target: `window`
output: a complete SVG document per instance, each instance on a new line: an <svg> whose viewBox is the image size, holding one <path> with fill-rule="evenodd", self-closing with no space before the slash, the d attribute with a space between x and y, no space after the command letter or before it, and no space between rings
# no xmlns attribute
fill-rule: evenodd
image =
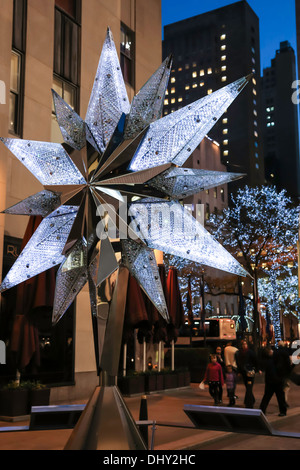
<svg viewBox="0 0 300 470"><path fill-rule="evenodd" d="M181 98L180 96L178 99L178 102L182 102L183 100L182 96Z"/></svg>
<svg viewBox="0 0 300 470"><path fill-rule="evenodd" d="M222 121L223 124L227 124L228 122L228 118L223 118Z"/></svg>
<svg viewBox="0 0 300 470"><path fill-rule="evenodd" d="M197 86L197 84L195 83L193 83L192 88L196 88Z"/></svg>
<svg viewBox="0 0 300 470"><path fill-rule="evenodd" d="M205 216L206 220L208 220L210 216L210 208L208 203L206 203L206 211Z"/></svg>
<svg viewBox="0 0 300 470"><path fill-rule="evenodd" d="M165 99L164 101L164 105L168 105L169 103L168 99Z"/></svg>
<svg viewBox="0 0 300 470"><path fill-rule="evenodd" d="M203 68L201 71L200 69L200 76L204 76L205 74L205 72Z"/></svg>
<svg viewBox="0 0 300 470"><path fill-rule="evenodd" d="M79 3L75 0L55 0L55 6L67 13L72 19L77 20L79 20L80 12L80 7Z"/></svg>
<svg viewBox="0 0 300 470"><path fill-rule="evenodd" d="M224 66L221 67L221 71L224 71L222 72L226 71L227 68L225 64Z"/></svg>
<svg viewBox="0 0 300 470"><path fill-rule="evenodd" d="M26 38L26 27L27 5L27 0L14 0L13 5L13 21L12 42L11 65L10 85L9 108L9 131L17 136L21 136L22 132L23 112L24 88L24 68L25 60Z"/></svg>
<svg viewBox="0 0 300 470"><path fill-rule="evenodd" d="M221 47L221 51L227 50L226 49L226 45L222 45Z"/></svg>
<svg viewBox="0 0 300 470"><path fill-rule="evenodd" d="M121 38L120 63L123 75L125 81L134 88L135 84L135 39L134 32L130 30L127 26L122 23L121 26Z"/></svg>
<svg viewBox="0 0 300 470"><path fill-rule="evenodd" d="M208 74L212 74L212 68L208 68L207 72Z"/></svg>
<svg viewBox="0 0 300 470"><path fill-rule="evenodd" d="M192 75L193 78L196 78L197 76L197 72L193 72Z"/></svg>
<svg viewBox="0 0 300 470"><path fill-rule="evenodd" d="M174 94L176 91L175 87L172 87L171 90L171 94Z"/></svg>
<svg viewBox="0 0 300 470"><path fill-rule="evenodd" d="M204 82L200 82L200 87L203 87L204 86Z"/></svg>
<svg viewBox="0 0 300 470"><path fill-rule="evenodd" d="M210 94L214 91L212 89L208 89L207 94Z"/></svg>
<svg viewBox="0 0 300 470"><path fill-rule="evenodd" d="M227 140L223 140L223 145L228 145L228 140L226 139Z"/></svg>
<svg viewBox="0 0 300 470"><path fill-rule="evenodd" d="M185 87L185 90L189 90L190 88L189 84L188 86L187 84Z"/></svg>
<svg viewBox="0 0 300 470"><path fill-rule="evenodd" d="M223 134L228 134L228 129L226 128L223 129Z"/></svg>
<svg viewBox="0 0 300 470"><path fill-rule="evenodd" d="M80 27L78 22L79 16L79 0L56 0L55 17L54 55L54 73L76 85L79 84L80 48Z"/></svg>
<svg viewBox="0 0 300 470"><path fill-rule="evenodd" d="M220 37L220 40L225 40L226 38L226 34L222 34Z"/></svg>
<svg viewBox="0 0 300 470"><path fill-rule="evenodd" d="M222 55L221 57L221 61L225 61L226 59L226 55Z"/></svg>
<svg viewBox="0 0 300 470"><path fill-rule="evenodd" d="M174 104L176 102L175 98L172 98L171 100L171 104Z"/></svg>
<svg viewBox="0 0 300 470"><path fill-rule="evenodd" d="M223 153L224 156L228 156L229 155L229 151L228 150L224 150Z"/></svg>
<svg viewBox="0 0 300 470"><path fill-rule="evenodd" d="M222 76L221 81L223 82L227 81L227 76Z"/></svg>
<svg viewBox="0 0 300 470"><path fill-rule="evenodd" d="M76 109L77 95L77 88L71 84L67 82L61 78L54 76L53 81L53 87L52 85L53 90L57 92L72 109ZM52 113L51 134L51 138L52 142L62 143L63 139L61 133L57 120L55 113L54 104L52 104Z"/></svg>
<svg viewBox="0 0 300 470"><path fill-rule="evenodd" d="M19 115L21 96L20 78L21 74L21 55L13 51L12 50L11 59L11 65L10 88L9 116L9 130L15 134L19 135L20 124L19 120L20 116Z"/></svg>
<svg viewBox="0 0 300 470"><path fill-rule="evenodd" d="M175 77L171 77L171 78L170 82L173 83L177 82L176 81Z"/></svg>

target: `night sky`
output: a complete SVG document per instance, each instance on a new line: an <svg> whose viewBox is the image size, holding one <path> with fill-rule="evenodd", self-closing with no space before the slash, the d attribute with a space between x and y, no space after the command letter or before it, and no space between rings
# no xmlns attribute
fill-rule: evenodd
<svg viewBox="0 0 300 470"><path fill-rule="evenodd" d="M248 3L260 19L261 53L261 68L269 66L271 60L275 55L281 41L288 40L296 52L296 31L295 8L295 0L248 0ZM226 0L161 0L162 10L162 26L194 16L234 3L234 1Z"/></svg>

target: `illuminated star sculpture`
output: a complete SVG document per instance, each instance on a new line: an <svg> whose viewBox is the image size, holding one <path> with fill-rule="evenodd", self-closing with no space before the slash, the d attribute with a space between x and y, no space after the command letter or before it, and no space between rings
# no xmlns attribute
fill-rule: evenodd
<svg viewBox="0 0 300 470"><path fill-rule="evenodd" d="M59 321L84 285L89 282L92 312L96 316L96 288L119 267L107 228L106 211L109 206L109 219L116 229L117 238L121 240L122 262L136 279L164 318L168 321L168 312L153 249L157 249L173 255L179 256L241 276L248 275L242 267L192 216L179 201L204 189L231 181L242 176L236 174L181 168L196 147L249 81L247 76L171 114L160 118L171 68L171 57L167 58L134 98L130 106L111 30L108 29L100 59L85 121L53 90L56 117L64 140L64 144L4 138L0 139L43 185L45 189L8 209L4 213L43 216L42 221L0 286L0 293L54 266L59 265L56 282L53 323Z"/></svg>
<svg viewBox="0 0 300 470"><path fill-rule="evenodd" d="M6 214L41 215L43 219L1 284L0 293L54 266L58 266L52 323L57 323L88 281L89 286L97 369L101 380L67 444L65 449L142 449L145 445L115 383L118 369L129 272L134 277L165 320L169 319L167 307L154 254L155 249L241 276L247 276L246 271L204 228L181 203L184 198L205 189L227 183L243 175L182 168L183 164L249 81L249 77L243 78L161 119L164 98L171 69L171 57L167 58L134 98L130 106L112 34L108 28L86 115L85 121L53 90L56 117L64 140L63 144L4 138L0 139L40 182L44 189L6 210ZM97 288L117 269L117 276L109 311L104 314L98 312L97 299ZM113 238L118 239L119 249L113 245ZM117 263L116 254L121 251L121 261Z"/></svg>

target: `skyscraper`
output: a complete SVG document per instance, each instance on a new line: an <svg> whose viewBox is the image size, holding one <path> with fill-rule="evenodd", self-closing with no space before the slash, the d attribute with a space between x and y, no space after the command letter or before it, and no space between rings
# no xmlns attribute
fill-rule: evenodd
<svg viewBox="0 0 300 470"><path fill-rule="evenodd" d="M275 184L279 189L286 189L291 196L296 198L300 196L299 153L298 118L297 109L297 103L292 101L292 96L293 92L292 85L296 78L296 66L295 53L288 41L280 42L280 47L276 52L275 58L272 59L270 67L265 68L263 72L262 83L263 107L263 125L264 147L266 180L271 183Z"/></svg>
<svg viewBox="0 0 300 470"><path fill-rule="evenodd" d="M261 121L260 62L259 19L246 1L242 1L181 21L165 26L164 31L163 51L165 56L172 52L174 60L168 92L165 101L164 113L168 114L234 81L243 76L253 74L250 83L211 131L209 136L220 143L222 161L227 167L228 171L233 171L246 173L247 177L239 182L230 184L231 191L240 184L258 185L264 183L264 163L262 151L262 137L260 131Z"/></svg>

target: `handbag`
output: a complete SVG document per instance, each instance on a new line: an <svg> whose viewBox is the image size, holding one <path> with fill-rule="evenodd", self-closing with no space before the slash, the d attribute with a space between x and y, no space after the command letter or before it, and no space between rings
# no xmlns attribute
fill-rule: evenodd
<svg viewBox="0 0 300 470"><path fill-rule="evenodd" d="M255 369L251 369L253 370L247 370L246 374L248 378L249 377L254 377L255 375Z"/></svg>
<svg viewBox="0 0 300 470"><path fill-rule="evenodd" d="M203 381L199 384L199 388L202 390L206 389L205 388L205 385Z"/></svg>

